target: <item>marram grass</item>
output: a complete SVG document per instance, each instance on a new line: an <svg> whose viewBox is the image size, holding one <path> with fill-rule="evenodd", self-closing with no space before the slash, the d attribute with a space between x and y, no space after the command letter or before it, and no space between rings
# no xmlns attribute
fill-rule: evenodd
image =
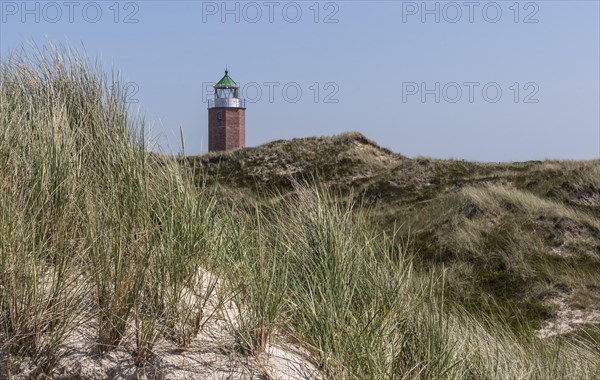
<svg viewBox="0 0 600 380"><path fill-rule="evenodd" d="M491 321L486 325L443 298L443 271L416 270L406 246L396 246L395 239L374 229L365 211L316 181L293 184L292 194L279 194L277 202L224 207L194 182L192 171L174 157L149 152L142 120L131 114L118 76L105 75L101 67L71 50L52 45L2 58L0 69L0 346L2 377L14 375L15 363L27 359L35 363L34 377L51 376L63 352L59 349L69 335L85 324L93 323L98 355L120 346L129 330L135 332L135 363L143 367L158 340L167 339L185 350L208 317L203 308L215 290L217 277L235 308L237 320L231 322L240 352L250 356L262 353L276 333L307 348L325 377L332 379L463 379L504 378L508 379L597 378L600 372L598 349L589 339L545 342L531 336L519 336L500 322ZM206 281L202 273L215 274Z"/></svg>

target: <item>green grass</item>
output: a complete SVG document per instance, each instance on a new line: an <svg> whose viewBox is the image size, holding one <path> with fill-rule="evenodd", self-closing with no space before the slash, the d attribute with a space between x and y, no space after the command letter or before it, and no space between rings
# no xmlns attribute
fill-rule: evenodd
<svg viewBox="0 0 600 380"><path fill-rule="evenodd" d="M306 348L326 379L596 378L600 370L596 330L592 329L549 340L536 339L532 330L552 313L544 298L569 288L573 303L583 309L596 307L598 258L593 255L599 223L593 202L599 163L533 163L497 165L407 158L390 152L358 134L274 142L262 147L181 160L168 154L150 153L142 121L128 111L118 75L110 76L76 52L52 45L42 51L24 52L3 59L0 68L0 310L1 376L15 376L19 363L29 360L35 368L32 377L51 377L65 351L61 349L69 336L86 324L94 325L97 353L102 356L122 345L128 330L135 336L134 364L144 367L163 338L185 351L207 321L218 313L228 315L239 353L259 358L276 336ZM565 255L546 256L551 247L561 247ZM214 294L220 299L214 311L207 306Z"/></svg>

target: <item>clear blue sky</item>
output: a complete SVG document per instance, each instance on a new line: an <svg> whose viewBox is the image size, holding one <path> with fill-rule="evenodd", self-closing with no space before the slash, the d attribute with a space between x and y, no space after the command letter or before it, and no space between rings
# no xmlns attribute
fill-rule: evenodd
<svg viewBox="0 0 600 380"><path fill-rule="evenodd" d="M207 151L207 118L205 84L218 81L227 66L233 79L243 86L243 93L252 100L262 90L262 97L247 105L247 145L254 146L276 139L337 134L354 129L385 146L403 154L485 161L512 161L550 158L591 159L600 157L600 9L598 1L474 2L339 1L259 2L155 1L55 1L0 1L0 53L4 56L30 39L42 44L47 40L85 47L87 54L122 72L135 94L131 94L158 141L178 150L180 127L185 136L188 155ZM298 88L303 96L295 100Z"/></svg>

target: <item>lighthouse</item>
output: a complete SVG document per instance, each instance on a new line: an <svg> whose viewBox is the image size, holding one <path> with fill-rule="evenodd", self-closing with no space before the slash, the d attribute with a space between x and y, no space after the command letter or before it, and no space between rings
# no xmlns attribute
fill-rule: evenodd
<svg viewBox="0 0 600 380"><path fill-rule="evenodd" d="M225 70L225 75L214 87L214 99L208 101L208 121L209 151L225 151L245 147L245 100L239 98L239 85L229 75L228 70Z"/></svg>

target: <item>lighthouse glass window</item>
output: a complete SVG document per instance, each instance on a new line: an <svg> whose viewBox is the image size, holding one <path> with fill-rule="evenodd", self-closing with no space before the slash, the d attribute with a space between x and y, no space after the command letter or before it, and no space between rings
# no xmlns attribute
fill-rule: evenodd
<svg viewBox="0 0 600 380"><path fill-rule="evenodd" d="M216 94L218 99L228 99L237 98L236 89L230 88L226 88L228 89L217 89Z"/></svg>

